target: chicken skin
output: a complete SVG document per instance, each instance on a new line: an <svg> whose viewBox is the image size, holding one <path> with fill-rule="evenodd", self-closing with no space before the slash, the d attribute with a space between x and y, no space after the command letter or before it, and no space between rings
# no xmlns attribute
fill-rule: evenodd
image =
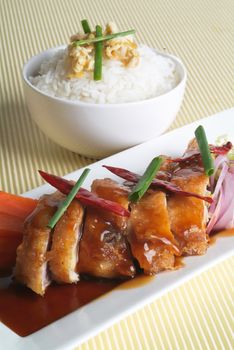
<svg viewBox="0 0 234 350"><path fill-rule="evenodd" d="M79 256L78 271L95 277L112 278L130 278L135 276L135 269L126 236L127 218L118 216L101 209L87 208L83 234L79 250ZM104 179L102 180L94 180L92 187L92 191L102 198L114 201L128 208L128 190L112 180L108 179Z"/></svg>
<svg viewBox="0 0 234 350"><path fill-rule="evenodd" d="M81 232L84 212L83 208L78 200L73 200L67 210L57 223L54 230L53 234L51 250L49 254L49 267L52 274L52 279L59 283L71 283L79 281L79 276L76 271L76 267L78 259L78 247L81 236Z"/></svg>
<svg viewBox="0 0 234 350"><path fill-rule="evenodd" d="M52 280L58 283L77 283L80 277L90 276L100 278L122 279L133 278L136 273L136 266L140 267L145 274L152 275L162 271L176 269L176 256L185 255L200 255L205 253L208 245L206 230L207 219L207 205L205 201L193 196L185 196L182 192L190 192L205 198L209 179L204 171L196 140L192 140L182 158L173 159L164 156L164 161L157 175L159 187L149 188L142 198L135 203L129 201L129 195L136 181L125 182L123 186L111 179L98 179L92 182L91 191L97 196L95 204L99 203L101 198L111 201L113 207L117 203L129 211L124 216L118 215L97 205L84 207L77 199L73 200L52 231L47 227L50 220L65 197L57 192L41 197L36 208L25 222L23 240L17 250L15 278L42 296ZM166 181L177 187L177 192L162 189L162 181Z"/></svg>
<svg viewBox="0 0 234 350"><path fill-rule="evenodd" d="M208 243L206 234L207 212L206 203L202 200L192 197L185 197L174 194L169 197L168 202L168 209L170 220L171 229L179 243L183 255L201 255L206 252ZM199 158L196 158L182 164L175 164L175 168L172 177L171 182L175 184L181 188L181 190L192 192L205 196L206 194L209 178L205 175L203 166ZM189 145L185 154L185 156L191 154L191 152L196 151L198 147L196 141L192 140Z"/></svg>
<svg viewBox="0 0 234 350"><path fill-rule="evenodd" d="M129 240L132 252L134 256L138 261L139 265L143 269L145 274L155 274L160 271L174 268L175 260L175 254L179 255L180 253L177 247L177 244L171 231L167 209L166 194L160 191L148 191L141 200L131 206L131 213L129 225Z"/></svg>
<svg viewBox="0 0 234 350"><path fill-rule="evenodd" d="M26 220L24 227L23 237L23 241L17 249L17 254L15 272L14 273L16 280L32 289L36 294L44 295L46 288L51 282L48 273L47 265L48 261L47 251L49 248L51 240L51 229L47 227L49 221L56 211L59 204L64 197L57 192L53 194L41 197L36 208Z"/></svg>

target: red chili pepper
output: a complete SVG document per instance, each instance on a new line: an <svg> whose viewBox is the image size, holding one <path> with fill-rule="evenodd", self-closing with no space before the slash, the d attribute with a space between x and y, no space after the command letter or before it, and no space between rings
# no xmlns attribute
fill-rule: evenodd
<svg viewBox="0 0 234 350"><path fill-rule="evenodd" d="M154 179L151 183L150 187L160 187L167 191L175 193L179 195L198 198L208 202L211 203L213 201L211 197L202 196L198 194L181 190L179 187L167 181L162 180L158 179ZM126 169L109 166L103 165L103 167L104 167L114 174L126 180L131 182L136 183L140 180L140 175L134 173Z"/></svg>
<svg viewBox="0 0 234 350"><path fill-rule="evenodd" d="M221 146L216 146L212 145L208 146L210 147L210 151L213 153L223 155L227 154L232 148L232 144L229 140L227 143Z"/></svg>
<svg viewBox="0 0 234 350"><path fill-rule="evenodd" d="M166 160L170 162L180 163L185 162L189 162L195 160L201 159L201 155L199 151L195 150L193 150L188 152L185 154L186 155L181 157L175 158L170 158Z"/></svg>
<svg viewBox="0 0 234 350"><path fill-rule="evenodd" d="M81 187L75 198L81 201L83 204L88 205L106 210L121 216L130 217L130 212L119 204L115 202L109 201L97 196L96 194L89 191ZM68 195L73 187L73 183L68 180L62 178L55 175L49 174L43 171L39 170L39 172L43 179L62 193Z"/></svg>
<svg viewBox="0 0 234 350"><path fill-rule="evenodd" d="M230 141L225 144L221 146L210 145L209 144L210 152L217 155L224 155L228 153L232 148L232 144ZM177 162L179 163L184 162L188 162L194 160L199 157L200 157L200 152L196 150L193 150L189 152L183 157L171 159L166 159L170 162Z"/></svg>

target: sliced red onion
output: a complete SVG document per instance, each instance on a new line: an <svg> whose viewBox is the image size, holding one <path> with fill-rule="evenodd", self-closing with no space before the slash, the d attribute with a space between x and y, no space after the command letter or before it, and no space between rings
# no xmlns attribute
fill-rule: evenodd
<svg viewBox="0 0 234 350"><path fill-rule="evenodd" d="M229 171L230 173L234 174L234 160L230 160L229 163L230 164Z"/></svg>
<svg viewBox="0 0 234 350"><path fill-rule="evenodd" d="M234 174L232 174L228 169L228 171L223 182L222 189L223 187L224 198L221 215L223 215L226 210L228 210L229 207L232 202L234 195Z"/></svg>
<svg viewBox="0 0 234 350"><path fill-rule="evenodd" d="M221 171L216 185L215 188L213 195L213 202L210 207L209 210L209 214L213 214L215 210L218 196L222 186L222 184L228 171L228 166L226 162L223 162Z"/></svg>
<svg viewBox="0 0 234 350"><path fill-rule="evenodd" d="M233 163L229 160L229 165L227 159L217 157L216 162L216 169L222 167L214 192L213 197L213 202L209 209L209 215L211 218L208 224L207 229L208 234L212 231L218 231L234 227L234 167Z"/></svg>
<svg viewBox="0 0 234 350"><path fill-rule="evenodd" d="M214 166L215 170L213 175L210 178L210 189L212 193L214 190L215 179L217 172L221 166L224 162L227 162L227 157L224 155L219 155L214 161Z"/></svg>
<svg viewBox="0 0 234 350"><path fill-rule="evenodd" d="M233 199L228 208L224 213L222 217L217 220L213 228L214 231L220 231L226 229L233 228L234 226L234 196Z"/></svg>
<svg viewBox="0 0 234 350"><path fill-rule="evenodd" d="M210 209L209 211L209 215L211 215L211 218L207 226L207 228L206 230L208 235L212 231L219 217L219 216L221 209L223 198L223 192L221 187L221 189L218 198L212 203L216 203L215 204L214 212L212 214L210 212Z"/></svg>
<svg viewBox="0 0 234 350"><path fill-rule="evenodd" d="M234 227L234 197L233 193L234 189L234 173L228 171L222 186L223 193L223 197L222 204L218 219L215 224L213 229L216 231L229 228Z"/></svg>

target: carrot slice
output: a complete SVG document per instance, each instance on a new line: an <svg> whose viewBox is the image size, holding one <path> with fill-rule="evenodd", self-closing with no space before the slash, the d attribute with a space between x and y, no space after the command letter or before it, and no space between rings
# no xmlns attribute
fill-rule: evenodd
<svg viewBox="0 0 234 350"><path fill-rule="evenodd" d="M0 212L0 237L2 231L5 232L7 231L12 232L22 232L24 220L24 218L22 218L4 213Z"/></svg>
<svg viewBox="0 0 234 350"><path fill-rule="evenodd" d="M16 256L16 250L18 246L22 241L23 229L24 222L28 215L34 210L36 206L38 201L33 199L21 197L4 192L0 191L0 275L6 271L10 271L15 264Z"/></svg>
<svg viewBox="0 0 234 350"><path fill-rule="evenodd" d="M9 214L25 219L26 215L27 216L33 211L37 204L38 200L23 197L7 193L7 192L0 191L0 212L3 213Z"/></svg>

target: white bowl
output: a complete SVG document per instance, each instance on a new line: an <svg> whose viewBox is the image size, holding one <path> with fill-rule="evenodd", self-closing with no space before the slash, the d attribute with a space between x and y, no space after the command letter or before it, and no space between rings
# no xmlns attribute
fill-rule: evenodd
<svg viewBox="0 0 234 350"><path fill-rule="evenodd" d="M37 75L41 64L43 61L53 55L55 51L62 47L58 47L43 52L31 58L25 65L23 69L24 89L27 105L31 116L40 128L47 136L60 145L72 151L91 157L100 158L117 152L153 138L158 135L162 134L170 125L176 116L182 102L185 88L187 74L184 65L177 57L163 53L162 55L171 59L175 62L177 70L180 80L177 86L168 92L157 97L137 102L124 103L118 104L97 104L78 101L73 101L50 96L42 92L30 83L29 77Z"/></svg>

